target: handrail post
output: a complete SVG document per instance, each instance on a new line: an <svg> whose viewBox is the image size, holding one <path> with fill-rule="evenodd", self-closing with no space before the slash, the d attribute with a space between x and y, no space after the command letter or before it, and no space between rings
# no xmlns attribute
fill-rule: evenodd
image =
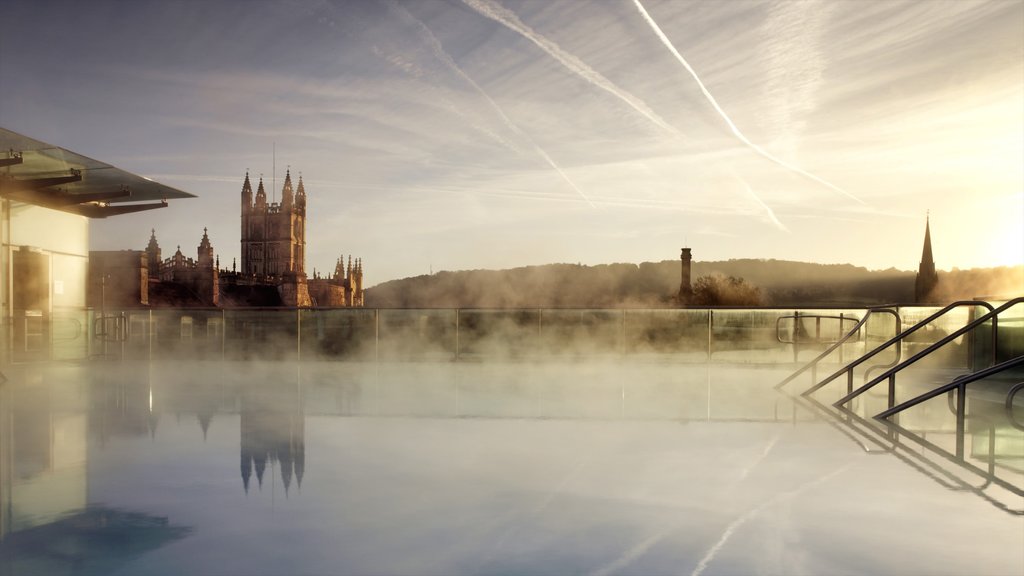
<svg viewBox="0 0 1024 576"><path fill-rule="evenodd" d="M621 352L624 357L627 349L626 342L626 311L624 307L621 311Z"/></svg>
<svg viewBox="0 0 1024 576"><path fill-rule="evenodd" d="M794 319L793 342L793 361L794 363L798 361L798 346L800 327L800 311L794 311Z"/></svg>
<svg viewBox="0 0 1024 576"><path fill-rule="evenodd" d="M841 341L843 339L845 324L844 318L845 314L841 312L839 316L839 328L837 336L837 340ZM838 350L839 354L839 361L840 365L844 365L844 347L842 343L841 343Z"/></svg>
<svg viewBox="0 0 1024 576"><path fill-rule="evenodd" d="M895 373L889 375L888 382L888 408L892 409L895 405Z"/></svg>
<svg viewBox="0 0 1024 576"><path fill-rule="evenodd" d="M458 362L460 358L460 309L456 307L455 312L455 361Z"/></svg>
<svg viewBox="0 0 1024 576"><path fill-rule="evenodd" d="M713 309L708 309L708 322L707 326L708 332L708 344L707 359L709 363L712 357L713 339Z"/></svg>
<svg viewBox="0 0 1024 576"><path fill-rule="evenodd" d="M965 413L966 403L966 384L962 384L957 388L956 443L956 457L963 460L964 456Z"/></svg>

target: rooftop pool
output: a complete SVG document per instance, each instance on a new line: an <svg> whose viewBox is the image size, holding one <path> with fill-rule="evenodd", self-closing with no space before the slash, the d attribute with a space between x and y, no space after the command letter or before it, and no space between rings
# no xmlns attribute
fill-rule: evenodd
<svg viewBox="0 0 1024 576"><path fill-rule="evenodd" d="M124 361L14 365L0 386L0 574L799 574L1024 574L1023 432L981 393L968 397L966 458L985 474L962 467L932 448L952 448L956 433L955 407L943 396L906 411L893 429L867 416L878 395L867 393L847 412L830 406L842 391L807 398L775 386L793 367L605 359L471 362Z"/></svg>

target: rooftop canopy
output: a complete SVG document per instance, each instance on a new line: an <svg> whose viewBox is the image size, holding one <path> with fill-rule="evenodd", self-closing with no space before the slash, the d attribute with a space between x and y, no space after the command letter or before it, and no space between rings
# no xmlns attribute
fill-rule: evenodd
<svg viewBox="0 0 1024 576"><path fill-rule="evenodd" d="M165 207L169 198L189 198L193 195L57 146L33 139L0 127L0 197L94 218L98 218Z"/></svg>

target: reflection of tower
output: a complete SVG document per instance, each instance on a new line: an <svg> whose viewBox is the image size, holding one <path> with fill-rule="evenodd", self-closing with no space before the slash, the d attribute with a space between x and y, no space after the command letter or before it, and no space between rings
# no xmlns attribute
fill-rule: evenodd
<svg viewBox="0 0 1024 576"><path fill-rule="evenodd" d="M692 257L690 248L681 248L681 279L678 298L680 304L686 304L690 302L693 296L691 281L691 265Z"/></svg>
<svg viewBox="0 0 1024 576"><path fill-rule="evenodd" d="M257 407L245 406L249 402L244 402L240 417L240 468L244 491L248 492L254 471L258 485L262 489L265 470L268 463L277 463L281 470L281 478L287 495L293 476L300 488L304 475L305 458L304 449L304 416L301 411L301 403L297 403L290 409L280 410L277 405L263 404Z"/></svg>
<svg viewBox="0 0 1024 576"><path fill-rule="evenodd" d="M930 237L930 218L926 217L926 227L922 257L915 283L915 303L934 303L934 291L938 283L938 278L933 259L931 242Z"/></svg>

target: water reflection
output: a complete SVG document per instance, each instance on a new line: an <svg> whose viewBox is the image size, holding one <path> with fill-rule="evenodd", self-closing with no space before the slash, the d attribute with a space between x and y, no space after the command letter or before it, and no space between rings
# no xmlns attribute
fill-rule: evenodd
<svg viewBox="0 0 1024 576"><path fill-rule="evenodd" d="M0 383L0 552L0 574L105 574L117 569L131 558L185 537L191 529L172 525L167 517L105 506L90 500L89 445L87 440L92 423L109 424L111 419L103 417L103 411L90 412L91 392L79 373L69 368L37 369L8 369L12 379ZM116 432L147 434L154 430L149 419L118 418ZM101 438L107 438L109 429L100 428Z"/></svg>
<svg viewBox="0 0 1024 576"><path fill-rule="evenodd" d="M18 434L0 437L0 496L21 517L39 520L8 525L0 549L8 566L43 566L41 558L54 554L48 538L82 550L68 557L95 572L150 573L389 573L518 572L600 572L611 566L646 573L688 570L707 559L708 571L753 572L766 557L775 572L840 572L845 549L869 549L876 572L1019 572L1020 562L1005 553L1024 531L1021 522L963 495L966 479L936 464L870 419L823 413L825 407L776 393L770 387L784 371L717 366L571 363L560 365L461 363L205 363L96 364L49 375L24 373L13 386L0 386L0 424ZM947 567L934 552L935 543L982 531ZM920 416L907 419L931 440L944 438L949 426ZM1013 447L995 439L1000 474ZM981 427L970 427L980 451L989 441ZM28 497L32 489L49 499L50 510ZM920 540L888 545L903 533L920 535ZM842 534L841 550L824 536ZM808 563L789 565L790 550ZM88 548L91 537L110 543Z"/></svg>
<svg viewBox="0 0 1024 576"><path fill-rule="evenodd" d="M275 402L269 403L264 399L244 394L241 399L240 424L240 445L241 475L245 493L249 492L251 478L254 470L259 489L263 487L264 474L269 462L272 468L275 464L280 470L281 480L287 497L294 476L300 490L305 470L305 421L300 394L283 394Z"/></svg>

